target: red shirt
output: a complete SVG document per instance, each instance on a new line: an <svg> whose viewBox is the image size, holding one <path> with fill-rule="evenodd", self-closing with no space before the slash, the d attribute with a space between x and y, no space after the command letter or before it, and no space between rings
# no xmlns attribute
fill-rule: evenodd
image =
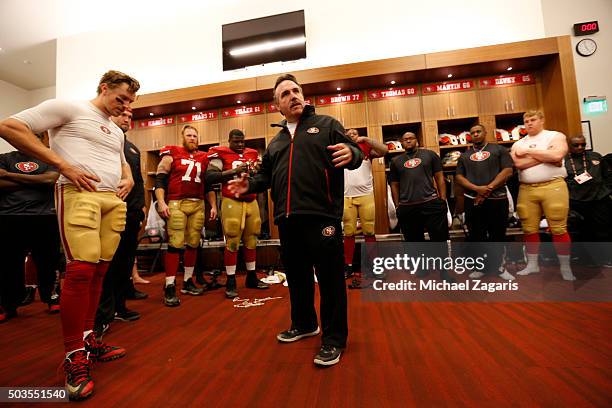
<svg viewBox="0 0 612 408"><path fill-rule="evenodd" d="M222 170L224 171L236 168L245 163L249 164L249 168L252 168L258 160L258 154L255 149L247 148L240 154L227 147L221 146L216 146L209 149L208 154L208 160L211 161L219 158L223 164ZM256 193L240 195L240 198L236 198L234 194L230 193L227 182L222 185L222 196L242 201L251 202L256 198Z"/></svg>
<svg viewBox="0 0 612 408"><path fill-rule="evenodd" d="M205 174L208 164L207 154L197 150L193 152L189 152L182 146L165 146L160 151L160 156L170 155L173 160L171 166L167 191L167 200L178 200L188 198L204 199Z"/></svg>

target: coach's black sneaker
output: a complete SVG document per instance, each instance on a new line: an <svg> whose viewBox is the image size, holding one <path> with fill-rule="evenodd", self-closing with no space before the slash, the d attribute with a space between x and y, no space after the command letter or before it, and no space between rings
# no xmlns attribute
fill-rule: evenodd
<svg viewBox="0 0 612 408"><path fill-rule="evenodd" d="M173 284L165 286L164 291L164 304L169 307L175 307L180 305L180 300L176 295L176 288L175 284Z"/></svg>
<svg viewBox="0 0 612 408"><path fill-rule="evenodd" d="M269 287L268 285L258 279L255 271L247 271L247 276L245 285L247 288L258 289L268 289Z"/></svg>
<svg viewBox="0 0 612 408"><path fill-rule="evenodd" d="M277 339L278 341L287 343L297 341L303 338L318 335L320 332L320 328L318 327L314 330L306 331L298 329L292 328L288 330L282 332L277 335Z"/></svg>
<svg viewBox="0 0 612 408"><path fill-rule="evenodd" d="M193 282L192 278L187 279L189 280L184 281L183 286L184 287L180 290L182 294L188 294L194 296L199 296L203 295L204 291L204 289L196 287L196 286Z"/></svg>
<svg viewBox="0 0 612 408"><path fill-rule="evenodd" d="M342 353L341 349L337 347L329 345L323 345L320 350L317 354L314 359L314 363L321 366L330 366L336 364L340 361L340 357Z"/></svg>
<svg viewBox="0 0 612 408"><path fill-rule="evenodd" d="M236 279L235 275L229 275L231 276L227 276L225 294L227 298L232 299L238 296L238 294L236 288L237 288Z"/></svg>
<svg viewBox="0 0 612 408"><path fill-rule="evenodd" d="M114 320L125 321L134 321L139 319L141 315L137 312L126 308L126 309L118 311L115 313Z"/></svg>
<svg viewBox="0 0 612 408"><path fill-rule="evenodd" d="M64 371L66 376L65 385L70 400L82 400L87 398L93 393L94 387L94 383L90 375L90 363L88 353L83 350L79 350L70 354L64 361Z"/></svg>
<svg viewBox="0 0 612 408"><path fill-rule="evenodd" d="M353 269L352 265L344 265L344 276L346 280L352 276L353 276Z"/></svg>
<svg viewBox="0 0 612 408"><path fill-rule="evenodd" d="M129 300L142 300L148 298L148 294L146 293L133 288L132 290L127 293L126 298Z"/></svg>

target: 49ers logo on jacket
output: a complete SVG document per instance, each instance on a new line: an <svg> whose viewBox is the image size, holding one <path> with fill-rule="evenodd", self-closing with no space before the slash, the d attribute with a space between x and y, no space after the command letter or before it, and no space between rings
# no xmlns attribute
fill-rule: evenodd
<svg viewBox="0 0 612 408"><path fill-rule="evenodd" d="M326 226L322 231L322 235L328 237L330 237L334 235L335 233L335 227L333 226Z"/></svg>
<svg viewBox="0 0 612 408"><path fill-rule="evenodd" d="M483 161L489 158L490 156L490 152L486 151L478 151L480 152L476 152L471 155L470 156L470 160L480 162L478 161Z"/></svg>
<svg viewBox="0 0 612 408"><path fill-rule="evenodd" d="M19 162L15 164L16 168L25 173L29 173L35 171L39 168L38 164L34 162Z"/></svg>
<svg viewBox="0 0 612 408"><path fill-rule="evenodd" d="M408 159L404 164L404 167L409 168L409 169L418 167L421 164L422 160L418 158Z"/></svg>
<svg viewBox="0 0 612 408"><path fill-rule="evenodd" d="M112 133L111 132L106 126L102 125L101 124L100 128L104 133L108 134Z"/></svg>
<svg viewBox="0 0 612 408"><path fill-rule="evenodd" d="M316 127L312 127L308 129L307 130L306 132L310 134L314 134L319 133L320 129Z"/></svg>

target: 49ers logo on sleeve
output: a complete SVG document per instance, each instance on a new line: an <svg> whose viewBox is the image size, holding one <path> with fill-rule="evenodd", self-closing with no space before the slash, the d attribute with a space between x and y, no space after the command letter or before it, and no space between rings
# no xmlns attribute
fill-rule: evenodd
<svg viewBox="0 0 612 408"><path fill-rule="evenodd" d="M480 162L478 161L483 161L489 158L490 156L490 152L486 151L479 151L470 155L470 160Z"/></svg>
<svg viewBox="0 0 612 408"><path fill-rule="evenodd" d="M101 124L100 128L104 133L108 134L112 133L111 132L106 126L102 125Z"/></svg>
<svg viewBox="0 0 612 408"><path fill-rule="evenodd" d="M419 158L408 159L404 164L404 167L409 168L409 169L418 167L422 162L423 161Z"/></svg>
<svg viewBox="0 0 612 408"><path fill-rule="evenodd" d="M314 134L319 133L320 129L316 127L312 127L308 129L307 130L306 132L310 134Z"/></svg>
<svg viewBox="0 0 612 408"><path fill-rule="evenodd" d="M336 230L334 226L328 226L324 228L323 227L322 234L323 236L330 237L334 235Z"/></svg>
<svg viewBox="0 0 612 408"><path fill-rule="evenodd" d="M38 164L34 162L19 162L15 164L16 168L25 173L29 173L35 171L39 168Z"/></svg>

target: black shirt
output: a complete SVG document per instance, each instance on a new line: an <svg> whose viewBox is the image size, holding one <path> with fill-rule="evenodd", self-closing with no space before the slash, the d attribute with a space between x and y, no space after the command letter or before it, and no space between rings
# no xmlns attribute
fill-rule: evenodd
<svg viewBox="0 0 612 408"><path fill-rule="evenodd" d="M565 159L564 162L568 175L566 179L570 195L570 200L583 201L591 201L603 199L611 193L610 189L606 184L606 176L608 172L606 163L598 152L587 151L582 155L574 155L568 154ZM592 179L582 184L578 184L574 177L585 173L584 164L585 160L587 170ZM575 169L571 166L573 161Z"/></svg>
<svg viewBox="0 0 612 408"><path fill-rule="evenodd" d="M0 215L55 215L54 196L54 184L22 184L18 190L10 191L11 190L0 191ZM14 151L8 153L0 154L0 168L12 173L31 175L39 175L48 172L57 172L57 169L39 160L26 155L18 151Z"/></svg>
<svg viewBox="0 0 612 408"><path fill-rule="evenodd" d="M390 169L389 180L392 182L399 182L399 205L416 204L428 201L438 197L436 188L434 187L433 178L434 173L441 172L442 168L441 159L435 152L424 149L417 149L416 153L404 153L393 159L390 164Z"/></svg>
<svg viewBox="0 0 612 408"><path fill-rule="evenodd" d="M513 162L507 148L496 144L487 143L482 150L472 147L468 148L460 157L457 165L456 174L464 176L470 182L478 186L487 185L492 182L499 173L504 169L513 167ZM489 198L505 198L507 195L504 184L492 191ZM467 190L464 194L473 198L478 194L476 192Z"/></svg>
<svg viewBox="0 0 612 408"><path fill-rule="evenodd" d="M124 145L124 153L126 160L130 167L133 179L135 184L131 191L126 198L127 211L141 211L145 205L144 184L141 172L140 160L141 156L138 148L126 138Z"/></svg>

